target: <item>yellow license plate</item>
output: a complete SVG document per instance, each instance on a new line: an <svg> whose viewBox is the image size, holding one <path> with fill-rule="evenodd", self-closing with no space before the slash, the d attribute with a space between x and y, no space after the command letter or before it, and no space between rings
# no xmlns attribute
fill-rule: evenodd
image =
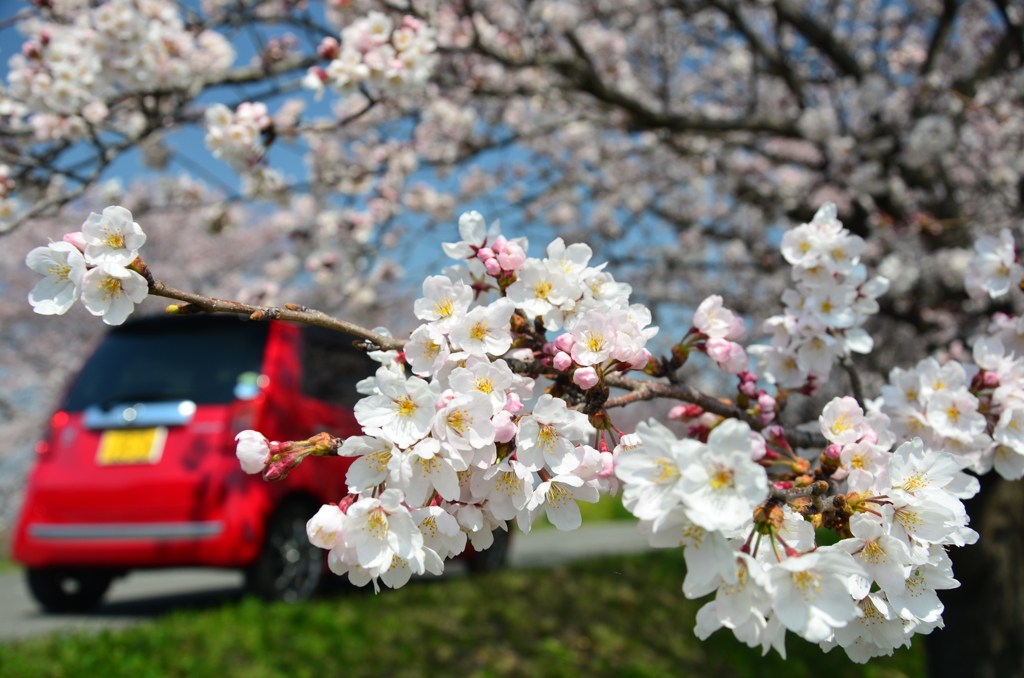
<svg viewBox="0 0 1024 678"><path fill-rule="evenodd" d="M107 465L157 463L161 458L167 434L166 426L156 428L109 430L104 432L101 438L96 460L98 465Z"/></svg>

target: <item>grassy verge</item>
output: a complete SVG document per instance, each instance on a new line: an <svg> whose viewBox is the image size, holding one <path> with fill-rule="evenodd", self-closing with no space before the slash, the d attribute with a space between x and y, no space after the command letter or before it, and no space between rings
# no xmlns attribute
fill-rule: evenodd
<svg viewBox="0 0 1024 678"><path fill-rule="evenodd" d="M0 558L0 574L4 574L21 571L22 567L17 563L13 561L6 559Z"/></svg>
<svg viewBox="0 0 1024 678"><path fill-rule="evenodd" d="M788 663L773 654L766 659L735 641L728 631L720 631L703 644L692 633L698 602L687 601L681 596L682 562L678 552L658 553L603 559L545 571L519 571L439 582L422 582L377 596L357 592L300 605L267 604L251 599L212 610L176 612L154 623L118 632L45 638L0 647L0 675L22 677L171 677L322 678L326 676L680 676L749 677L766 675L892 678L924 674L921 647L899 651L895 657L872 661L867 667L854 666L839 649L826 654L790 635Z"/></svg>

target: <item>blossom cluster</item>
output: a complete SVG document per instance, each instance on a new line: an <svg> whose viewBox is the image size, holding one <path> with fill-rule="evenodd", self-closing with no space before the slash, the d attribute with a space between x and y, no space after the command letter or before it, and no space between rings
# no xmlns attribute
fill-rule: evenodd
<svg viewBox="0 0 1024 678"><path fill-rule="evenodd" d="M468 540L477 551L491 546L493 529L506 529L513 518L526 533L542 512L557 529L573 530L582 522L577 501L595 502L600 493L618 491L613 459L622 445L610 450L602 434L597 447L591 446L595 431L586 414L569 407L564 399L545 393L533 402L534 378L513 372L509 360L564 372L567 385L584 392L599 388L604 375L646 366L649 356L644 344L657 330L648 326L651 313L640 304L628 304L629 288L590 263L590 247L552 241L543 260L526 257L527 241L504 239L496 225L488 228L480 214L470 211L459 219L461 242L444 244L447 255L464 262L426 280L413 310L424 323L413 332L403 352L374 352L382 366L358 387L366 396L356 404L355 415L365 435L347 438L337 454L354 458L346 478L350 495L336 506L325 506L308 524L311 541L330 550L330 568L357 584L401 586L412 573L440 572L444 560L461 552ZM239 438L238 456L252 473L273 467L273 444L252 431ZM545 337L547 326L566 331L551 343ZM497 291L496 298L484 304L482 294Z"/></svg>
<svg viewBox="0 0 1024 678"><path fill-rule="evenodd" d="M231 67L235 55L230 43L219 33L207 29L197 34L185 27L177 4L163 0L110 0L94 7L86 3L64 3L55 23L34 19L20 23L20 29L29 35L20 52L9 59L7 96L22 104L38 140L49 140L62 137L78 138L85 135L89 125L103 123L111 114L107 105L117 93L142 93L167 89L189 90Z"/></svg>
<svg viewBox="0 0 1024 678"><path fill-rule="evenodd" d="M204 119L207 132L205 139L206 146L215 156L226 162L239 173L249 173L261 162L266 149L262 138L264 133L272 127L273 123L265 104L244 102L233 112L222 104L215 104L206 109Z"/></svg>
<svg viewBox="0 0 1024 678"><path fill-rule="evenodd" d="M655 421L640 425L617 460L617 474L625 485L623 503L638 518L653 547L683 547L688 571L682 588L686 597L716 596L698 612L696 632L702 639L724 626L750 647L775 648L785 657L784 637L787 630L828 649L839 644L859 663L908 643L911 636L941 626L942 607L935 590L957 586L944 545L970 543L978 536L966 527L967 515L960 500L977 490L950 455L926 449L918 438L890 452L893 439L883 414L866 415L851 397L829 402L820 419L820 429L831 444L823 456L823 467L832 473L831 480L847 482L841 511L828 507L816 517L820 527L826 516L844 538L833 546L816 546L814 523L806 519L800 500L765 502L771 497L805 496L793 482L771 481L790 461L772 449L779 441L767 440L740 421L726 419L710 432L705 443L690 439L680 440Z"/></svg>
<svg viewBox="0 0 1024 678"><path fill-rule="evenodd" d="M982 298L987 295L994 299L1007 294L1011 287L1019 283L1024 275L1024 269L1018 261L1013 235L1009 229L1002 229L998 238L983 236L977 239L974 244L975 256L970 260L965 276L965 286L969 295L974 298Z"/></svg>
<svg viewBox="0 0 1024 678"><path fill-rule="evenodd" d="M318 50L320 56L331 59L327 68L311 67L303 81L303 85L321 95L327 85L341 95L356 93L364 85L381 92L397 94L424 85L432 73L436 58L436 46L433 29L417 18L406 15L396 27L391 18L380 12L372 11L344 29L341 34L341 44L333 38L324 38Z"/></svg>
<svg viewBox="0 0 1024 678"><path fill-rule="evenodd" d="M889 384L883 387L878 408L891 418L893 431L902 436L919 436L929 450L943 450L952 454L961 467L982 474L994 469L1004 478L1015 480L1024 476L1024 358L1006 350L998 336L977 337L973 349L973 364L951 361L941 364L934 358L923 359L912 369L894 368L890 373Z"/></svg>
<svg viewBox="0 0 1024 678"><path fill-rule="evenodd" d="M146 241L146 236L127 209L117 206L109 206L101 214L91 213L80 231L66 234L62 241L35 248L27 254L26 263L31 269L44 276L29 293L29 301L36 313L46 315L65 314L80 296L89 313L103 317L105 324L121 325L148 293L148 283L144 277L129 267L138 257L139 249Z"/></svg>
<svg viewBox="0 0 1024 678"><path fill-rule="evenodd" d="M835 205L827 202L817 212L811 222L787 231L782 240L782 254L793 267L792 273L797 288L785 290L782 299L786 307L785 313L768 319L764 328L772 334L771 345L761 352L760 368L768 379L781 388L814 390L816 386L827 379L834 360L851 352L869 353L874 342L862 326L869 316L877 313L879 307L876 299L888 290L888 281L880 276L868 279L866 269L859 261L865 247L863 239L848 232L837 218Z"/></svg>

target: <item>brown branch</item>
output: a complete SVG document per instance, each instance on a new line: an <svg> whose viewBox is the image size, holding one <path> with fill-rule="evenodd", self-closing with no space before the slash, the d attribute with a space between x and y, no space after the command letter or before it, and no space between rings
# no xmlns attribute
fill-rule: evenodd
<svg viewBox="0 0 1024 678"><path fill-rule="evenodd" d="M178 290L150 277L149 286L151 295L173 299L191 304L207 312L220 312L244 314L255 320L268 320L279 319L313 325L344 332L374 344L384 350L401 350L408 340L390 338L349 322L334 318L320 311L289 304L285 308L273 307L263 307L206 297Z"/></svg>
<svg viewBox="0 0 1024 678"><path fill-rule="evenodd" d="M958 0L943 0L943 12L939 19L935 30L930 41L926 59L922 65L919 72L921 76L927 75L935 65L951 34L954 21L958 8Z"/></svg>
<svg viewBox="0 0 1024 678"><path fill-rule="evenodd" d="M849 376L854 397L862 409L865 409L865 400L862 382L851 357L848 355L843 357L840 363Z"/></svg>
<svg viewBox="0 0 1024 678"><path fill-rule="evenodd" d="M750 425L753 430L759 431L766 427L759 418L732 404L715 398L685 384L668 384L646 380L641 380L617 375L605 376L605 383L609 386L630 391L628 394L608 399L604 404L604 408L622 407L635 402L660 398L679 400L697 405L706 411L723 417L740 419ZM823 436L811 433L792 431L786 431L786 439L794 448L810 448L825 447L827 443Z"/></svg>
<svg viewBox="0 0 1024 678"><path fill-rule="evenodd" d="M852 76L859 81L865 76L861 67L853 57L826 28L818 24L791 0L777 0L774 5L780 22L788 23L800 33L815 47L829 57L842 73Z"/></svg>
<svg viewBox="0 0 1024 678"><path fill-rule="evenodd" d="M582 44L573 32L568 32L566 37L579 57L578 61L556 66L559 70L563 70L579 90L587 93L604 103L620 108L632 116L634 129L665 129L673 131L698 131L711 133L740 131L763 132L789 137L802 138L795 124L782 118L713 118L667 112L655 111L604 82L596 71Z"/></svg>

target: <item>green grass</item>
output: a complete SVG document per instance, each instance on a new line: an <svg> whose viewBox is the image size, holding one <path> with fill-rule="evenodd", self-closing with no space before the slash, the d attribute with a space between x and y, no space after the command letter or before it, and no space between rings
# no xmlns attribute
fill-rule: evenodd
<svg viewBox="0 0 1024 678"><path fill-rule="evenodd" d="M22 568L21 565L13 561L5 559L0 559L0 574L4 574L21 571Z"/></svg>
<svg viewBox="0 0 1024 678"><path fill-rule="evenodd" d="M213 610L181 610L150 624L121 631L47 638L0 646L0 676L81 678L98 677L279 678L385 676L711 676L721 678L784 675L789 678L817 676L883 678L912 677L924 674L921 646L860 666L851 663L839 649L827 654L789 635L789 663L772 654L766 659L735 641L729 631L720 631L704 644L691 633L699 603L685 600L680 591L683 572L679 551L596 560L551 570L517 571L439 582L421 582L376 596L358 592L299 605L266 604L251 598Z"/></svg>

